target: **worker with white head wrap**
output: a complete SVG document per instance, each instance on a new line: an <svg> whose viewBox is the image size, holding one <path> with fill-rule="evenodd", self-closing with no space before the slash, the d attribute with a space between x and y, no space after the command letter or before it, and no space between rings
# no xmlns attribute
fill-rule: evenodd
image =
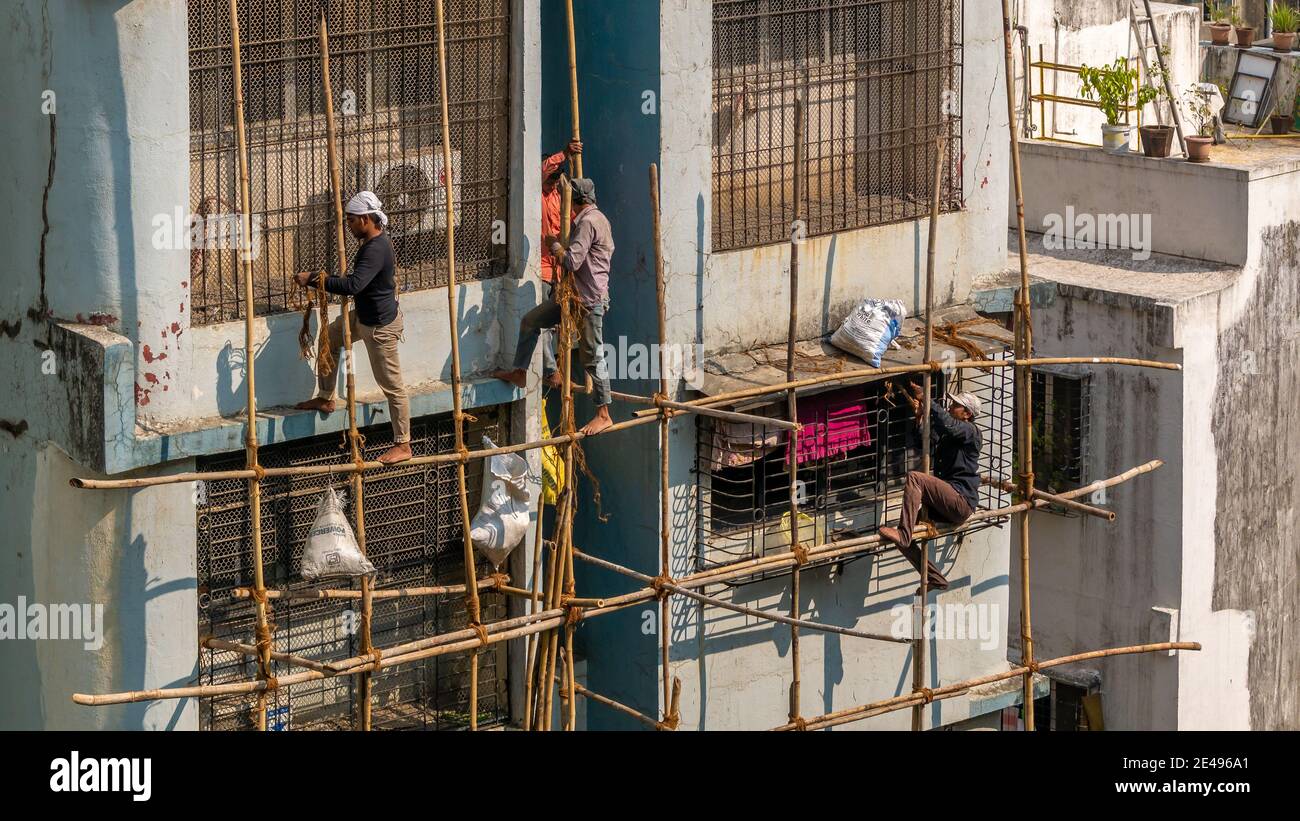
<svg viewBox="0 0 1300 821"><path fill-rule="evenodd" d="M295 278L300 287L321 286L330 293L353 298L355 311L350 312L350 333L353 341L361 340L366 348L373 376L388 400L394 446L379 456L379 461L390 464L411 459L409 398L402 378L398 348L403 332L403 317L396 297L395 256L392 244L385 230L388 220L378 197L371 191L361 191L349 199L345 211L348 229L360 244L345 275L329 276L300 272ZM338 359L336 354L333 370L319 375L317 396L295 407L331 414L336 408ZM337 353L344 340L341 314L327 327L331 348Z"/></svg>
<svg viewBox="0 0 1300 821"><path fill-rule="evenodd" d="M912 535L923 507L932 520L952 525L964 523L979 505L981 432L974 422L981 412L982 401L972 392L950 393L947 410L938 402L933 402L930 409L931 441L921 446L933 446L932 474L911 470L907 475L898 527L879 528L880 537L898 547L918 571L922 572L922 550L912 545ZM913 409L917 426L921 427L924 394L920 384L912 383L906 397ZM950 585L937 567L927 561L925 570L931 589L945 589Z"/></svg>

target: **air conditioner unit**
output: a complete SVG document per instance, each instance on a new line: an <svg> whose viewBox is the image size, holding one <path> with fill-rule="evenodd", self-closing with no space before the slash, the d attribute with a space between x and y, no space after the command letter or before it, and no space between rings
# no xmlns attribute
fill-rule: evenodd
<svg viewBox="0 0 1300 821"><path fill-rule="evenodd" d="M396 237L409 237L428 232L446 230L446 197L443 154L440 145L403 156L374 157L357 160L356 175L350 169L344 178L360 180L363 189L373 191L379 198L389 219L388 231ZM459 227L461 220L461 151L452 149L452 185L454 200L454 224Z"/></svg>

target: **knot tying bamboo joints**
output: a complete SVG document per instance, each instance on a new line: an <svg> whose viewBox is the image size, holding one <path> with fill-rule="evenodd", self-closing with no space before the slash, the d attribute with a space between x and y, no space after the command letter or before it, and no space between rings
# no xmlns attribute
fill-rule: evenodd
<svg viewBox="0 0 1300 821"><path fill-rule="evenodd" d="M935 693L933 689L925 687L915 688L914 693L923 696L923 704L931 704L935 699Z"/></svg>
<svg viewBox="0 0 1300 821"><path fill-rule="evenodd" d="M584 611L582 606L569 603L567 600L561 604L566 608L566 627L572 627L579 623L584 617Z"/></svg>
<svg viewBox="0 0 1300 821"><path fill-rule="evenodd" d="M475 618L469 625L476 633L481 646L486 646L489 642L489 635L485 626L482 624Z"/></svg>
<svg viewBox="0 0 1300 821"><path fill-rule="evenodd" d="M259 482L264 481L267 474L265 469L258 462L254 462L250 465L250 469L254 472L255 480Z"/></svg>
<svg viewBox="0 0 1300 821"><path fill-rule="evenodd" d="M652 588L656 591L657 597L661 601L667 598L670 592L666 585L675 585L676 581L671 575L665 574L661 574L651 579L650 584Z"/></svg>
<svg viewBox="0 0 1300 821"><path fill-rule="evenodd" d="M497 572L490 575L494 590L500 592L502 589L510 579L509 575L499 572Z"/></svg>
<svg viewBox="0 0 1300 821"><path fill-rule="evenodd" d="M790 719L790 723L795 731L803 732L808 730L808 724L807 720L800 716L792 716Z"/></svg>
<svg viewBox="0 0 1300 821"><path fill-rule="evenodd" d="M801 567L808 563L809 559L809 551L806 545L802 544L794 544L791 549L796 561L797 565Z"/></svg>
<svg viewBox="0 0 1300 821"><path fill-rule="evenodd" d="M272 691L279 688L278 678L274 676L268 676L265 680L265 691Z"/></svg>

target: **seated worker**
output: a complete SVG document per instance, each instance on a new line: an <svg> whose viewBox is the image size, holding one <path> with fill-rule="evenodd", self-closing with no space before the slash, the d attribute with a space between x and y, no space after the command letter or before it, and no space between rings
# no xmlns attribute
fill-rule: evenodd
<svg viewBox="0 0 1300 821"><path fill-rule="evenodd" d="M882 527L879 531L882 538L896 545L920 573L922 550L912 545L912 535L922 506L931 520L954 525L964 523L978 506L978 492L980 485L979 458L982 442L980 431L973 422L980 412L981 402L973 393L950 395L949 409L945 410L938 404L931 405L931 436L934 443L933 475L917 471L908 471L898 527ZM923 390L920 384L912 383L909 399L919 429L923 410ZM945 590L950 584L936 566L927 561L928 587Z"/></svg>
<svg viewBox="0 0 1300 821"><path fill-rule="evenodd" d="M398 345L403 333L403 317L396 298L394 250L384 229L388 221L379 199L372 192L362 191L350 199L345 208L347 227L360 243L346 276L325 277L324 287L327 292L354 298L354 309L350 313L350 332L353 343L360 339L365 345L373 375L388 400L394 445L377 459L386 465L411 459L409 399L401 374ZM336 409L338 354L344 342L341 313L328 326L329 344L335 353L333 370L319 376L317 397L298 404L295 408L331 413ZM299 273L294 276L300 287L310 287L317 274Z"/></svg>
<svg viewBox="0 0 1300 821"><path fill-rule="evenodd" d="M556 263L549 250L552 243L559 240L561 234L562 200L559 182L563 174L563 165L582 152L582 142L575 139L570 141L564 149L545 158L542 165L542 249L540 255L540 277L545 284L545 295L542 302L553 300L554 278ZM560 387L561 377L557 369L555 349L555 331L548 330L543 332L543 379L550 387Z"/></svg>
<svg viewBox="0 0 1300 821"><path fill-rule="evenodd" d="M593 400L597 409L596 414L581 430L586 436L598 433L613 425L608 408L612 400L608 372L603 353L603 318L609 306L609 273L615 248L609 220L597 209L594 184L590 179L576 179L571 182L573 191L574 221L567 250L557 239L551 243L550 250L561 268L574 274L574 285L584 306L580 330L580 358L593 383ZM513 369L495 371L494 376L521 388L525 387L527 370L543 329L556 327L561 321L561 307L552 298L532 310L522 318Z"/></svg>

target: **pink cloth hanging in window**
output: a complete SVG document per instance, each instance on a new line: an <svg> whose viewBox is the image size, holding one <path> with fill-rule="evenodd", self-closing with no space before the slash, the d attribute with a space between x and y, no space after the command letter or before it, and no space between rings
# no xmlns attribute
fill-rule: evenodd
<svg viewBox="0 0 1300 821"><path fill-rule="evenodd" d="M798 455L800 464L831 458L859 447L872 444L868 403L862 395L862 387L847 388L798 399L798 418L803 427L798 436ZM786 463L790 459L787 452Z"/></svg>

